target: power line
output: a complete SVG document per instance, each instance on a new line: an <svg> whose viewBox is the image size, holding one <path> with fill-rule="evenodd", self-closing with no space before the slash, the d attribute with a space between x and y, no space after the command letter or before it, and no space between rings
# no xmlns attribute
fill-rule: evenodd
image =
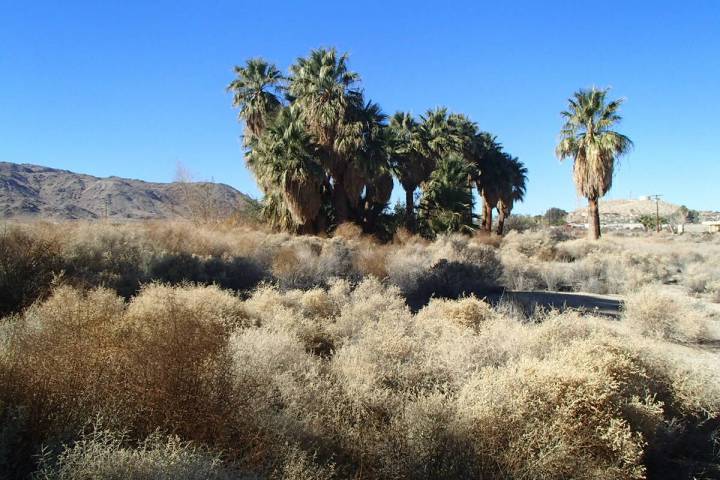
<svg viewBox="0 0 720 480"><path fill-rule="evenodd" d="M649 197L655 200L656 204L656 232L659 233L660 231L659 210L659 205L660 197L664 196L663 195L659 194L654 194L656 195L649 195Z"/></svg>

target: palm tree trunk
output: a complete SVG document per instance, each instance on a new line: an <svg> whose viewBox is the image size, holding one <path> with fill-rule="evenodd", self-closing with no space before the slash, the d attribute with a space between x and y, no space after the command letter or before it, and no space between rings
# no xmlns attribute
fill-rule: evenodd
<svg viewBox="0 0 720 480"><path fill-rule="evenodd" d="M474 206L472 177L468 175L468 181L467 186L469 197L471 200L467 208L465 222L468 225L473 226L473 212Z"/></svg>
<svg viewBox="0 0 720 480"><path fill-rule="evenodd" d="M415 227L414 204L414 189L406 188L405 191L406 198L405 201L405 206L406 226L407 230L413 233L415 232Z"/></svg>
<svg viewBox="0 0 720 480"><path fill-rule="evenodd" d="M506 217L504 208L499 210L498 219L498 223L496 231L497 235L502 236L504 231L504 225L505 219Z"/></svg>
<svg viewBox="0 0 720 480"><path fill-rule="evenodd" d="M492 217L493 213L492 212L493 208L491 204L486 199L484 202L483 229L486 233L492 233Z"/></svg>
<svg viewBox="0 0 720 480"><path fill-rule="evenodd" d="M314 234L323 233L327 231L328 225L328 219L326 214L322 210L315 219L314 226Z"/></svg>
<svg viewBox="0 0 720 480"><path fill-rule="evenodd" d="M333 193L332 197L334 210L335 210L336 222L337 226L349 220L350 213L349 202L347 193L344 187L342 178L336 178L333 187Z"/></svg>
<svg viewBox="0 0 720 480"><path fill-rule="evenodd" d="M599 208L598 203L598 198L589 198L588 200L589 216L588 221L589 223L588 228L589 238L595 240L599 239L601 235L600 226Z"/></svg>

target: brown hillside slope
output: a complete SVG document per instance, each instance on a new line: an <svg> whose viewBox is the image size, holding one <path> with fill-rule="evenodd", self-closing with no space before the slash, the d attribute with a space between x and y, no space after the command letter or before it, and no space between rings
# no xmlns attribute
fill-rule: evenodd
<svg viewBox="0 0 720 480"><path fill-rule="evenodd" d="M155 183L117 177L102 178L35 165L0 162L0 218L95 219L99 218L124 219L167 219L212 214L222 216L245 210L253 200L246 195L227 185L214 183Z"/></svg>

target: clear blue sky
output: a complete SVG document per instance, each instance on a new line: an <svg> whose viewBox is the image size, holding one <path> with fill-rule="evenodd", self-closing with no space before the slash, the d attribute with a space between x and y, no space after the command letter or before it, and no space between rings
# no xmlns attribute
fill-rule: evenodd
<svg viewBox="0 0 720 480"><path fill-rule="evenodd" d="M495 133L510 152L520 157L529 168L528 200L515 211L537 214L552 206L573 209L580 204L571 181L570 163L560 164L553 154L560 123L559 113L569 95L580 86L613 86L612 95L627 97L621 130L635 140L636 150L622 162L609 199L662 192L667 200L701 209L720 208L720 2L716 0L660 1L426 2L357 2L129 1L45 2L0 0L0 161L39 164L102 176L115 175L155 181L171 181L178 161L200 177L220 181L257 196L256 184L243 165L239 126L225 87L232 78L232 67L250 57L263 56L286 71L290 63L313 48L332 45L351 54L351 68L360 73L367 96L380 103L388 114L400 109L418 113L440 104L469 115L484 129Z"/></svg>

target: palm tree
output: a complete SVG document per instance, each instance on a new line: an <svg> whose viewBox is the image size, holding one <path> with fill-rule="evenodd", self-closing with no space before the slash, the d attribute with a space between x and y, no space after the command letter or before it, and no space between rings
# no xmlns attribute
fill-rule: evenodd
<svg viewBox="0 0 720 480"><path fill-rule="evenodd" d="M473 180L479 176L480 172L479 165L476 161L481 144L478 143L478 125L463 114L454 113L449 115L448 120L452 130L452 139L455 144L456 152L462 156L470 167L470 172L467 179L466 187L471 197L473 190ZM466 213L466 222L472 222L473 215L472 204L470 204L469 209Z"/></svg>
<svg viewBox="0 0 720 480"><path fill-rule="evenodd" d="M390 120L389 150L390 148L389 160L393 174L397 177L405 192L405 227L411 232L415 232L416 224L414 206L414 192L427 177L429 171L424 158L419 150L418 123L409 112L396 112Z"/></svg>
<svg viewBox="0 0 720 480"><path fill-rule="evenodd" d="M387 123L387 117L376 102L369 101L361 108L354 107L351 111L351 119L355 122L360 122L362 139L361 143L348 167L348 171L354 174L345 176L345 187L357 221L362 224L366 233L374 233L376 226L376 220L386 207L392 193L393 181L389 162L390 148L390 132Z"/></svg>
<svg viewBox="0 0 720 480"><path fill-rule="evenodd" d="M235 66L236 79L228 85L227 90L233 93L233 106L240 108L239 118L246 123L245 144L253 139L259 137L267 125L282 106L278 96L283 78L279 70L273 65L260 58L249 59L244 66Z"/></svg>
<svg viewBox="0 0 720 480"><path fill-rule="evenodd" d="M472 218L467 219L467 211L472 209L472 193L467 188L467 179L472 167L460 154L451 154L436 161L436 167L423 187L423 195L419 209L419 217L426 234L433 235L437 233L462 232L468 233L473 231Z"/></svg>
<svg viewBox="0 0 720 480"><path fill-rule="evenodd" d="M358 121L351 121L349 113L353 107L362 108L364 103L361 92L353 87L360 77L348 69L348 54L338 55L335 49L320 49L312 51L307 58L300 58L292 65L288 88L289 99L297 106L308 131L322 150L322 160L326 169L330 171L333 180L332 187L333 202L337 224L342 223L350 218L351 210L350 200L346 191L345 176L353 153L362 146L362 124Z"/></svg>
<svg viewBox="0 0 720 480"><path fill-rule="evenodd" d="M589 90L578 90L569 101L569 109L560 113L565 121L561 131L559 144L556 149L556 154L560 160L573 158L573 175L578 193L587 198L589 207L589 236L597 240L600 236L600 225L598 200L611 189L615 163L619 157L629 152L633 145L631 139L611 129L622 120L618 111L624 99L606 102L606 97L609 89L598 89L594 87Z"/></svg>
<svg viewBox="0 0 720 480"><path fill-rule="evenodd" d="M506 175L503 187L500 192L500 197L497 204L498 216L497 235L503 235L505 219L509 216L516 201L522 201L526 192L527 176L527 169L519 159L506 154L505 159L506 163L504 168Z"/></svg>
<svg viewBox="0 0 720 480"><path fill-rule="evenodd" d="M490 233L492 229L492 211L498 203L501 194L503 181L506 177L502 147L497 141L496 137L486 132L480 132L475 137L474 170L476 186L479 193L483 200L483 207L481 227L483 231Z"/></svg>
<svg viewBox="0 0 720 480"><path fill-rule="evenodd" d="M272 124L268 125L265 131L257 140L247 155L248 163L269 200L268 211L281 220L276 219L274 223L284 226L288 224L287 217L291 218L298 231L305 233L315 233L317 229L317 221L322 205L325 173L315 156L315 147L310 136L306 131L297 111L294 107L286 107L278 115Z"/></svg>
<svg viewBox="0 0 720 480"><path fill-rule="evenodd" d="M459 138L451 116L445 107L441 107L428 110L425 114L420 116L420 123L418 127L418 144L419 150L425 159L430 171L434 170L434 164L441 158L450 154L461 152L464 146L463 139Z"/></svg>

